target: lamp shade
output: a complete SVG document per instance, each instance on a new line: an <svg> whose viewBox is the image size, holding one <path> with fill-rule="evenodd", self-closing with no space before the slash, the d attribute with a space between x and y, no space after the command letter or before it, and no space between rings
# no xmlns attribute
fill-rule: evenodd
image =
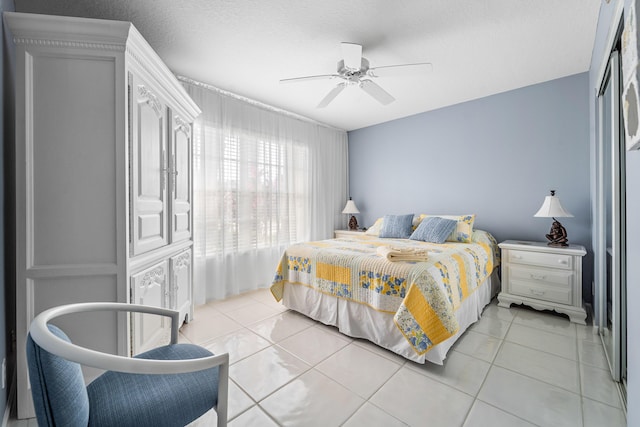
<svg viewBox="0 0 640 427"><path fill-rule="evenodd" d="M353 200L350 198L347 202L342 212L344 214L356 214L360 213Z"/></svg>
<svg viewBox="0 0 640 427"><path fill-rule="evenodd" d="M561 204L559 198L555 194L555 190L551 190L551 195L546 196L544 201L541 207L538 211L533 217L573 217L573 215L564 209Z"/></svg>

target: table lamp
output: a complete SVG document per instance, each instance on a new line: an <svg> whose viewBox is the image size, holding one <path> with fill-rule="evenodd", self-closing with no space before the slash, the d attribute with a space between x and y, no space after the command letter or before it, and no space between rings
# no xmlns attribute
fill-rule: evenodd
<svg viewBox="0 0 640 427"><path fill-rule="evenodd" d="M354 202L351 197L350 197L345 206L342 212L343 214L347 214L351 215L349 222L349 230L355 231L358 230L358 225L356 217L353 215L360 213Z"/></svg>
<svg viewBox="0 0 640 427"><path fill-rule="evenodd" d="M562 206L559 199L555 194L555 190L551 190L550 195L546 196L542 206L534 216L535 217L548 217L553 218L553 221L550 232L546 237L549 241L547 246L561 247L568 246L568 240L566 230L555 217L573 217L573 215L566 211Z"/></svg>

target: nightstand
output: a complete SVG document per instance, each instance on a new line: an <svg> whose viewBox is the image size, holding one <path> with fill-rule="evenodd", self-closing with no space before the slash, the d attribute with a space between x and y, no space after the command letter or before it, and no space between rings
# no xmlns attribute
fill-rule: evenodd
<svg viewBox="0 0 640 427"><path fill-rule="evenodd" d="M539 310L547 309L568 315L571 321L576 323L585 324L586 314L582 300L582 258L586 253L585 247L578 245L570 245L566 247L552 247L543 242L533 242L508 240L498 244L502 251L502 290L498 296L499 306L508 307L512 304L524 304Z"/></svg>
<svg viewBox="0 0 640 427"><path fill-rule="evenodd" d="M370 236L366 235L364 231L356 230L334 230L334 232L335 238L356 239L365 239L369 237Z"/></svg>

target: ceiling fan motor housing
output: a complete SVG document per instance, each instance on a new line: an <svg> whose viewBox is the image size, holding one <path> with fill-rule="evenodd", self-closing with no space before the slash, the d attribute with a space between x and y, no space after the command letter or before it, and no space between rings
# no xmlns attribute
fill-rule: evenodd
<svg viewBox="0 0 640 427"><path fill-rule="evenodd" d="M349 83L358 84L361 78L366 77L369 69L369 62L366 58L362 57L361 60L361 65L360 69L353 69L345 66L344 60L338 61L337 66L337 71L339 75Z"/></svg>

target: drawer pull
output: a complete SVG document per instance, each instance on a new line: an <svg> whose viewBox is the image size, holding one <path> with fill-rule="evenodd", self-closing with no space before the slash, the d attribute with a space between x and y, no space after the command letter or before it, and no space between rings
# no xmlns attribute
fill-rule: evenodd
<svg viewBox="0 0 640 427"><path fill-rule="evenodd" d="M545 280L547 276L545 275L534 274L530 274L530 277L535 280Z"/></svg>
<svg viewBox="0 0 640 427"><path fill-rule="evenodd" d="M543 296L545 293L545 291L541 291L532 289L530 289L530 292L534 295L539 296Z"/></svg>
<svg viewBox="0 0 640 427"><path fill-rule="evenodd" d="M560 264L566 265L568 264L567 260L563 259L559 259L558 262Z"/></svg>
<svg viewBox="0 0 640 427"><path fill-rule="evenodd" d="M520 255L513 255L513 258L516 259L522 259L522 256Z"/></svg>

